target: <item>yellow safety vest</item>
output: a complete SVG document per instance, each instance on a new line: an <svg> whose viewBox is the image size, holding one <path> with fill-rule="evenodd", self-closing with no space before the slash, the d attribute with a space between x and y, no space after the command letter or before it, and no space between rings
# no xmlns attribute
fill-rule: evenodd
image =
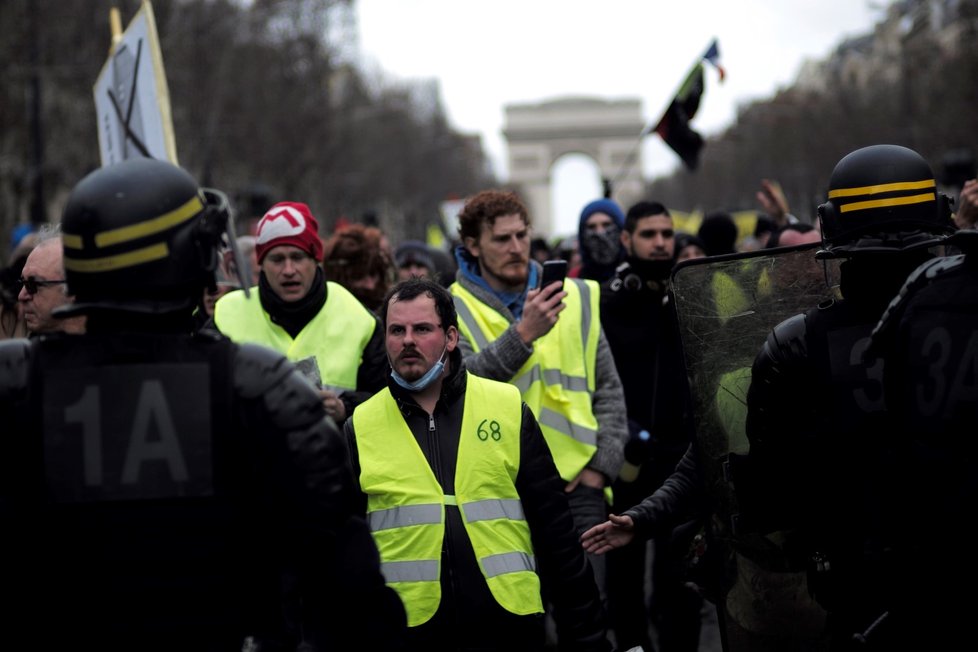
<svg viewBox="0 0 978 652"><path fill-rule="evenodd" d="M231 292L220 298L215 305L214 320L218 329L234 342L260 344L278 351L294 362L311 356L316 359L324 388L342 391L356 389L357 375L363 352L373 334L377 323L372 314L344 286L327 281L327 297L324 306L294 339L280 326L272 321L262 306L255 287L247 298L243 292Z"/></svg>
<svg viewBox="0 0 978 652"><path fill-rule="evenodd" d="M568 482L577 477L597 451L597 422L593 412L592 401L595 384L596 359L600 325L599 288L595 282L567 278L564 286L567 296L564 300L566 306L553 329L533 343L533 353L510 382L519 388L523 399L535 414L562 478ZM454 296L459 319L459 329L477 353L501 336L510 325L507 318L481 301L457 282L450 289Z"/></svg>
<svg viewBox="0 0 978 652"><path fill-rule="evenodd" d="M441 600L440 569L442 545L445 533L445 505L457 505L483 575L495 600L507 611L520 615L544 612L529 529L515 485L520 459L521 399L513 386L468 374L456 467L455 495L445 495L416 440L401 415L389 389L383 390L356 408L352 416L361 468L359 480L361 490L367 495L368 522L380 554L384 578L402 599L411 627L426 623L435 613Z"/></svg>

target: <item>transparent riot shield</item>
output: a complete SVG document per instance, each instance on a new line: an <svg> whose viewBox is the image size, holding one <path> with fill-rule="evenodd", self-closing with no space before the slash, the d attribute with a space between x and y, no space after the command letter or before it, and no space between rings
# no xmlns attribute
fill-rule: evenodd
<svg viewBox="0 0 978 652"><path fill-rule="evenodd" d="M817 640L824 631L825 613L808 594L804 570L788 567L780 559L777 540L747 532L740 522L730 458L747 453L749 447L746 435L747 394L753 361L771 330L783 320L838 297L838 260L816 261L817 243L806 245L687 261L674 270L672 282L694 409L695 447L712 502L709 542L716 577L709 591L717 606L724 649L728 652L786 649L818 649Z"/></svg>

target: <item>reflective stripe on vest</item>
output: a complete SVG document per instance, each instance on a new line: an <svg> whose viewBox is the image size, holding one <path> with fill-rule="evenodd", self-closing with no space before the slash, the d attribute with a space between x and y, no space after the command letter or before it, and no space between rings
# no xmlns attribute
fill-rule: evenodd
<svg viewBox="0 0 978 652"><path fill-rule="evenodd" d="M339 391L356 389L357 376L363 353L378 323L370 312L344 286L327 281L327 297L324 306L294 339L280 326L272 321L262 306L256 288L246 298L243 292L231 292L220 298L215 306L214 320L218 330L235 342L260 344L278 351L294 362L311 356L316 359L323 387Z"/></svg>
<svg viewBox="0 0 978 652"><path fill-rule="evenodd" d="M441 522L441 506L436 504L430 505L407 505L371 512L368 516L368 522L370 529L374 531L428 524L436 524Z"/></svg>
<svg viewBox="0 0 978 652"><path fill-rule="evenodd" d="M599 289L596 283L579 279L566 279L564 288L568 295L564 300L566 307L552 330L534 342L532 354L510 382L519 388L523 399L536 415L561 477L568 482L576 478L593 456L597 448L597 423L592 406L600 322L599 303ZM450 287L459 318L459 330L477 353L501 336L511 325L509 319L484 303L457 282Z"/></svg>
<svg viewBox="0 0 978 652"><path fill-rule="evenodd" d="M469 522L506 518L514 520L525 520L522 504L519 500L488 499L486 500L467 503L462 507L465 519Z"/></svg>
<svg viewBox="0 0 978 652"><path fill-rule="evenodd" d="M423 560L419 561L401 561L385 562L381 564L381 570L388 584L418 582L437 582L439 578L439 562L435 560Z"/></svg>
<svg viewBox="0 0 978 652"><path fill-rule="evenodd" d="M544 612L529 530L514 482L519 469L522 402L514 386L468 375L459 440L455 495L445 495L416 440L406 424L387 388L359 406L352 416L361 468L359 486L367 496L367 519L382 560L381 568L388 584L399 594L407 612L410 627L427 622L436 612L441 599L440 568L446 505L457 505L479 565L494 598L506 610L521 615Z"/></svg>

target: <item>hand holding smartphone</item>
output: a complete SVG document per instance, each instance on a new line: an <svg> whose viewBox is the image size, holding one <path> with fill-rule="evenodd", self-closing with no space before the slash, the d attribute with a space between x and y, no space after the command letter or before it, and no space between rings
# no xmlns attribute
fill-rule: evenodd
<svg viewBox="0 0 978 652"><path fill-rule="evenodd" d="M567 270L567 261L563 260L548 260L543 263L543 270L540 285L540 289L544 289L556 281L561 281L561 290L563 287L563 282L566 276Z"/></svg>

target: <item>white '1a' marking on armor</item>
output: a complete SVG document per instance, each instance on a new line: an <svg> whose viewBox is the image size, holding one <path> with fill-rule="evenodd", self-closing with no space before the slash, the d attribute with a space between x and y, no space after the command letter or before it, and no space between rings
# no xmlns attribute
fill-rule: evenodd
<svg viewBox="0 0 978 652"><path fill-rule="evenodd" d="M189 478L187 467L176 432L171 411L160 381L148 380L141 383L132 430L130 434L121 479L121 484L134 485L139 483L142 465L149 461L163 461L167 463L172 479L176 482L186 482ZM78 423L82 425L84 478L86 486L102 486L104 481L103 473L102 432L100 414L100 388L96 385L88 385L78 402L66 408L65 415L66 423ZM151 432L156 434L156 440L150 440Z"/></svg>

